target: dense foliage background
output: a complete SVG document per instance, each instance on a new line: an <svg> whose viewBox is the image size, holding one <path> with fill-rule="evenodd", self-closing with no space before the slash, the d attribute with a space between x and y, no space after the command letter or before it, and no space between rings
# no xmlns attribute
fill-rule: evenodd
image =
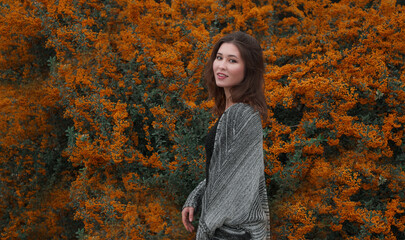
<svg viewBox="0 0 405 240"><path fill-rule="evenodd" d="M201 82L202 70L212 44L224 34L237 30L252 34L261 42L266 58L266 93L270 118L264 119L266 171L272 219L273 239L405 239L405 139L404 134L405 112L405 2L392 0L329 1L291 0L165 0L0 0L0 237L7 239L192 239L181 224L180 209L187 195L204 176L204 138L208 128L216 120L209 110L212 105Z"/></svg>

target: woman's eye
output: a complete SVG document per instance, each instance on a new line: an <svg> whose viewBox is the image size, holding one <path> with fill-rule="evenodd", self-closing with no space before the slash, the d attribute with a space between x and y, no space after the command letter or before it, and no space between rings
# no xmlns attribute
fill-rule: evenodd
<svg viewBox="0 0 405 240"><path fill-rule="evenodd" d="M217 56L216 59L218 60L222 60L222 57L221 56Z"/></svg>
<svg viewBox="0 0 405 240"><path fill-rule="evenodd" d="M237 63L237 61L232 59L230 59L229 62L233 63Z"/></svg>

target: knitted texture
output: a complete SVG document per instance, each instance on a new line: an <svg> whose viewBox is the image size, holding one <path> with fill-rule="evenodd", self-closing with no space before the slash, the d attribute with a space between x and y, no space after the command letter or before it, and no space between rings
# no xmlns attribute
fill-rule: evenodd
<svg viewBox="0 0 405 240"><path fill-rule="evenodd" d="M190 194L184 206L201 207L201 215L196 240L211 239L216 229L225 226L249 232L253 239L270 239L269 211L264 174L263 147L263 135L260 114L247 104L237 103L228 108L221 117L218 123L213 153L209 169L210 179L207 185L205 180L199 184L195 190Z"/></svg>

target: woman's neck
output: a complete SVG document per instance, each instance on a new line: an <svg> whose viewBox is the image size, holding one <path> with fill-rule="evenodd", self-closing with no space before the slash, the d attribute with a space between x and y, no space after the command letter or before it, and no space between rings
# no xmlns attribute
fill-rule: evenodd
<svg viewBox="0 0 405 240"><path fill-rule="evenodd" d="M233 102L231 97L227 97L226 99L226 103L225 110L227 109L235 103Z"/></svg>
<svg viewBox="0 0 405 240"><path fill-rule="evenodd" d="M227 109L235 103L232 100L232 99L229 88L224 88L225 98L226 101L225 106L225 110Z"/></svg>

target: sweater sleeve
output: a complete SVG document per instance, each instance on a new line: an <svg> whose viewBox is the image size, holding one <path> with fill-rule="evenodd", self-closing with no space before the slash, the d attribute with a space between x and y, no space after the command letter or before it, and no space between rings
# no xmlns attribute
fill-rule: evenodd
<svg viewBox="0 0 405 240"><path fill-rule="evenodd" d="M259 195L258 191L260 180L264 170L263 155L263 140L261 120L259 113L254 111L250 106L243 104L238 104L238 106L230 107L228 111L224 113L218 126L213 155L210 167L210 180L205 190L203 204L202 215L197 233L197 239L210 239L213 235L216 229L224 225L237 226L244 222Z"/></svg>
<svg viewBox="0 0 405 240"><path fill-rule="evenodd" d="M186 207L192 207L196 210L193 211L196 212L201 205L201 203L204 191L205 191L206 184L206 180L204 178L204 180L200 182L197 186L189 195L186 201L183 206L183 210Z"/></svg>

